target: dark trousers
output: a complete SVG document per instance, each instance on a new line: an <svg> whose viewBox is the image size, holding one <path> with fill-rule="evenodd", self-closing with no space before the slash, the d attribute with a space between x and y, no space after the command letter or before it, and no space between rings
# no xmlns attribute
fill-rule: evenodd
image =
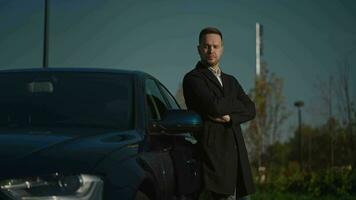
<svg viewBox="0 0 356 200"><path fill-rule="evenodd" d="M228 198L228 197L232 195L225 194L221 194L213 192L211 192L212 199L215 200L224 200Z"/></svg>

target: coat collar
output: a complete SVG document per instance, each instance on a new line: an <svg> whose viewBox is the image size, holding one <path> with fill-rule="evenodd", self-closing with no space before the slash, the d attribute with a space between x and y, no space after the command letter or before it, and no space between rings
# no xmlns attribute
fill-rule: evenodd
<svg viewBox="0 0 356 200"><path fill-rule="evenodd" d="M221 73L221 77L223 85L223 86L222 86L221 85L217 78L214 75L208 68L209 67L204 66L200 61L196 64L196 69L201 72L207 77L221 89L221 91L223 91L223 87L224 86L226 85L224 84L227 84L225 79L225 75L222 71Z"/></svg>

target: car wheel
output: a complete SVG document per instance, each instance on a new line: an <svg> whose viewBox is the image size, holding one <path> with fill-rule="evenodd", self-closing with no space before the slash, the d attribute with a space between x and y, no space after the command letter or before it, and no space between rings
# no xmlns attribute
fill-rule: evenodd
<svg viewBox="0 0 356 200"><path fill-rule="evenodd" d="M150 200L150 199L147 195L142 192L143 191L138 190L138 192L136 194L135 200Z"/></svg>

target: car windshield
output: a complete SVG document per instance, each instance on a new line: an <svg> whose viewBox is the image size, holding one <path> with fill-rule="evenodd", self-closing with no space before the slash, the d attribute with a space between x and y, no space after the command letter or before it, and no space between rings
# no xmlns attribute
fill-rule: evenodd
<svg viewBox="0 0 356 200"><path fill-rule="evenodd" d="M110 73L88 72L78 72L16 72L0 73L0 127L5 128L17 128L32 127L51 128L82 127L113 128L123 130L133 129L133 80L132 76L128 74Z"/></svg>

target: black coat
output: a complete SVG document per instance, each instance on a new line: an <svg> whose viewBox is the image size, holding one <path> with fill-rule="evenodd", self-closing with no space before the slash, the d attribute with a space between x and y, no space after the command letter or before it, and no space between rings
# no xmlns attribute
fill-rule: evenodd
<svg viewBox="0 0 356 200"><path fill-rule="evenodd" d="M186 74L183 81L183 89L185 101L188 109L198 112L204 120L204 128L202 132L196 134L199 144L200 153L203 164L203 181L207 190L223 194L233 194L236 187L237 195L241 197L255 192L255 188L252 177L247 152L241 130L240 124L255 118L255 105L246 94L238 82L233 76L223 73L221 75L223 87L220 84L217 79L210 70L198 62L195 69ZM220 117L227 114L231 117L230 123L220 123L210 120L207 116L216 117Z"/></svg>

